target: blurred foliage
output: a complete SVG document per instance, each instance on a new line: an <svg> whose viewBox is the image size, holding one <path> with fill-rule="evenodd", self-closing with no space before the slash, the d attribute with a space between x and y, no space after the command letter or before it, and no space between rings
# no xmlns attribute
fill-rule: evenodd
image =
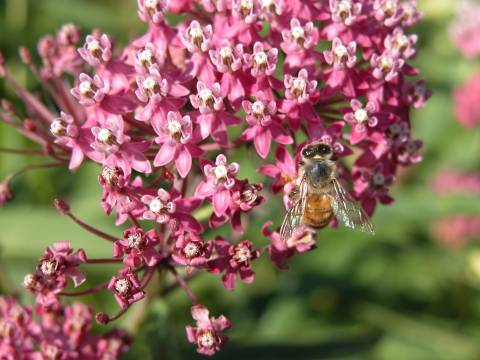
<svg viewBox="0 0 480 360"><path fill-rule="evenodd" d="M225 313L234 323L229 346L218 355L218 359L446 359L480 359L480 294L477 282L467 275L469 254L479 247L475 242L460 250L445 249L432 239L429 230L433 221L457 213L480 214L479 198L435 195L429 187L429 180L438 169L451 168L470 170L480 169L480 132L463 130L453 118L451 88L465 80L479 63L465 61L451 45L448 30L456 0L422 0L419 4L426 17L414 30L420 35L419 55L415 61L434 94L427 107L413 114L414 134L425 141L424 162L401 174L393 191L396 201L392 206L378 208L374 220L378 234L373 238L342 230L326 229L319 234L318 249L290 261L290 271L278 272L266 258L256 263L257 279L251 286L240 285L235 292L224 291L217 276L202 275L192 280L192 287L215 315ZM114 234L120 234L112 219L102 214L96 166L88 164L73 175L64 170L37 170L14 182L16 200L0 211L0 289L5 292L17 292L26 302L33 299L19 288L24 274L31 271L46 246L56 241L66 239L98 257L110 255L110 245L92 237L55 212L50 205L53 198L59 196L68 199L76 213L84 220ZM0 46L17 78L33 89L38 86L17 59L17 45L24 44L33 49L41 35L54 32L64 22L75 22L86 32L95 27L113 35L122 44L143 32L146 27L135 16L137 2L109 0L0 0ZM164 298L152 297L135 305L119 324L135 332L136 340L126 359L200 359L184 337L184 325L192 322L189 311L190 304L184 294L176 290ZM259 245L266 244L259 231L263 222L272 218L277 226L284 212L279 199L271 199L268 208L277 210L269 212L265 206L255 218L249 218L247 237ZM251 149L235 155L242 166L241 175L252 180L261 179L254 169L261 163ZM0 154L0 178L23 164L39 160ZM0 142L2 146L25 147L31 144L0 123ZM108 293L84 298L98 310L112 313L117 306ZM88 283L94 284L104 280L115 266L90 268ZM0 97L12 97L10 90L0 81ZM154 287L158 287L167 279L158 279Z"/></svg>

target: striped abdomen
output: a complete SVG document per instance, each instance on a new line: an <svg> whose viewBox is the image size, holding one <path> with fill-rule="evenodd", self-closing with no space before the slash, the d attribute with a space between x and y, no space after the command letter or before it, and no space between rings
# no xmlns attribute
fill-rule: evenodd
<svg viewBox="0 0 480 360"><path fill-rule="evenodd" d="M303 219L304 224L310 226L318 228L324 227L328 225L334 216L334 210L333 212L331 197L325 194L311 194L307 197Z"/></svg>

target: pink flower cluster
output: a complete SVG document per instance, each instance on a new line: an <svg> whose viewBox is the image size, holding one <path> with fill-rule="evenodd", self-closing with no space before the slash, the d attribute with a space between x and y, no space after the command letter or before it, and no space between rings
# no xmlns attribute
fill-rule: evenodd
<svg viewBox="0 0 480 360"><path fill-rule="evenodd" d="M480 4L470 1L465 0L460 2L457 8L457 15L451 28L451 32L453 43L466 59L470 59L477 58L480 54L480 25L478 18L480 15ZM478 71L463 83L455 88L453 93L454 101L454 111L457 119L464 128L472 128L480 123L480 74Z"/></svg>
<svg viewBox="0 0 480 360"><path fill-rule="evenodd" d="M45 252L35 272L26 276L25 285L36 297L36 307L43 311L59 311L61 295L80 295L108 289L121 307L115 315L97 314L96 319L101 325L116 320L145 295L146 287L157 270L168 271L193 302L192 315L198 326L187 328L188 340L196 345L200 353L212 355L227 342L223 331L231 326L225 317L212 318L188 286L187 276L201 270L220 275L225 288L234 289L237 280L250 284L255 278L253 263L264 253L280 268L287 268L285 261L295 254L315 249L315 233L306 226L285 242L266 223L262 231L269 243L265 247L245 239L236 242L219 237L212 239L208 230L228 225L241 236L250 213L265 202L264 183L253 183L241 177L242 164L229 160L236 149L253 146L257 155L258 172L273 178L272 193L282 193L287 207L297 174L296 156L306 141L318 140L332 147L339 162L339 180L352 183L352 194L371 216L378 202L388 204L394 200L388 193L398 168L420 161L421 141L411 138L410 109L422 107L429 95L411 62L418 37L407 30L421 18L414 1L386 0L257 0L199 1L138 0L138 15L149 26L146 33L120 49L109 36L97 30L83 38L75 25L66 25L54 36L41 39L38 50L43 64L38 68L27 49L21 48L21 57L52 97L55 109L17 83L0 57L0 75L8 81L27 107L28 119L9 102L3 99L0 118L40 146L36 150L4 149L14 153L43 155L54 160L29 166L8 177L0 186L0 203L11 199L10 182L20 173L42 167L68 166L73 172L85 162L93 162L99 165L99 183L103 191L101 205L107 215L115 213L117 225L130 223L123 236L109 235L77 218L64 201L55 201L56 208L90 233L112 243L112 257L91 259L81 250L74 252L67 241L56 244ZM117 263L121 269L105 283L75 292L66 291L69 279L79 287L85 278L82 268L92 263ZM185 15L177 26L170 26L164 16L166 12ZM76 80L68 86L69 76ZM185 275L176 270L185 267Z"/></svg>
<svg viewBox="0 0 480 360"><path fill-rule="evenodd" d="M480 235L480 217L473 215L464 215L460 214L455 216L439 220L432 225L431 232L435 240L445 246L453 248L460 248L466 245L470 240L480 240L479 233Z"/></svg>
<svg viewBox="0 0 480 360"><path fill-rule="evenodd" d="M476 172L464 172L456 170L440 170L434 177L431 182L433 189L439 194L447 194L458 193L466 195L480 195L480 173Z"/></svg>
<svg viewBox="0 0 480 360"><path fill-rule="evenodd" d="M96 336L90 333L92 327L93 311L83 303L75 302L50 312L43 312L35 317L30 307L20 305L16 299L8 297L0 297L0 358L5 359L30 359L34 360L51 359L83 359L87 360L106 359L116 359L126 352L131 341L130 336L123 331L113 330L101 336Z"/></svg>

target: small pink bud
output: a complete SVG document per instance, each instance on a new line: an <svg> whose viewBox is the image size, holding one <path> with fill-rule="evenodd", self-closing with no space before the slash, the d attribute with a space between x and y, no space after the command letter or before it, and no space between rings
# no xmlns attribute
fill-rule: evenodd
<svg viewBox="0 0 480 360"><path fill-rule="evenodd" d="M32 63L32 56L28 48L27 48L23 46L19 47L19 55L23 63L28 65Z"/></svg>
<svg viewBox="0 0 480 360"><path fill-rule="evenodd" d="M25 119L23 123L24 129L30 132L36 132L37 128L36 124L30 119Z"/></svg>
<svg viewBox="0 0 480 360"><path fill-rule="evenodd" d="M62 214L64 215L69 213L70 211L70 207L68 203L61 199L55 199L54 201L54 205L57 210L58 211Z"/></svg>
<svg viewBox="0 0 480 360"><path fill-rule="evenodd" d="M6 99L2 99L1 102L1 106L4 111L8 113L12 113L16 112L13 110L15 110L13 105L10 101Z"/></svg>
<svg viewBox="0 0 480 360"><path fill-rule="evenodd" d="M13 198L13 193L12 193L9 185L8 182L4 181L5 182L0 182L0 207L7 203L8 202Z"/></svg>
<svg viewBox="0 0 480 360"><path fill-rule="evenodd" d="M110 320L108 315L104 313L100 312L95 315L96 322L100 325L106 325Z"/></svg>
<svg viewBox="0 0 480 360"><path fill-rule="evenodd" d="M4 77L6 73L5 64L4 58L2 53L0 51L0 77Z"/></svg>

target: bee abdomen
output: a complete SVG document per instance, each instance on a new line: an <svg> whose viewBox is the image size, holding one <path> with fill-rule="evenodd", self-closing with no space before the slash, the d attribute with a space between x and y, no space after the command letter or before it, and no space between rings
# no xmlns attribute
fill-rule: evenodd
<svg viewBox="0 0 480 360"><path fill-rule="evenodd" d="M303 219L304 224L310 226L318 228L324 227L328 225L333 218L334 215L331 198L329 195L321 194L322 195L313 194L308 196L306 203L305 208Z"/></svg>

